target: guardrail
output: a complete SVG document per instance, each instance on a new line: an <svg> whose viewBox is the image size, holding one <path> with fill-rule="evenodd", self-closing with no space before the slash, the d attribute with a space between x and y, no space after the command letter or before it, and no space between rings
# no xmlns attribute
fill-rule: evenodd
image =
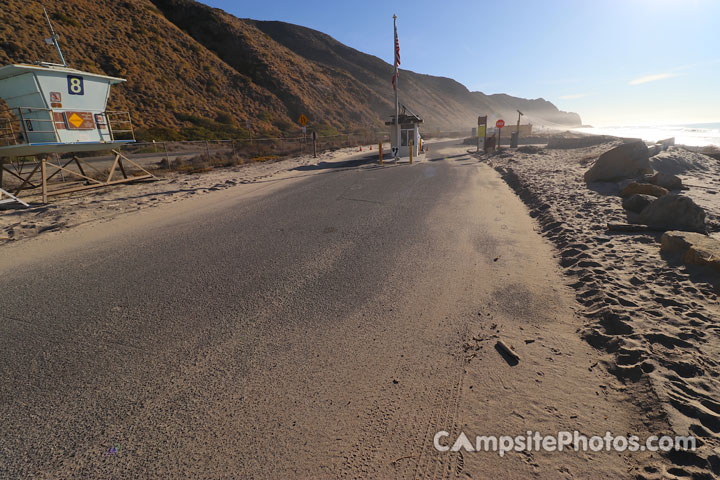
<svg viewBox="0 0 720 480"><path fill-rule="evenodd" d="M21 107L10 108L0 111L0 142L5 146L17 145L30 143L30 135L51 135L57 140L58 136L53 119L52 110L43 108ZM18 128L15 131L14 125Z"/></svg>
<svg viewBox="0 0 720 480"><path fill-rule="evenodd" d="M57 129L67 129L67 120L63 112L44 108L24 107L5 108L0 111L0 146L9 146L36 143L62 143L61 137ZM96 128L104 127L102 119L106 119L111 141L128 140L135 140L134 130L129 112L115 111L109 111L102 114L93 115L93 122Z"/></svg>

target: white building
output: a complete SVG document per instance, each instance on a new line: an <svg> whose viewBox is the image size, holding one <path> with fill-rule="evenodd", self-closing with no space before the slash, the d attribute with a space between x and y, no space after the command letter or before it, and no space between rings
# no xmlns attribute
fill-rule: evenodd
<svg viewBox="0 0 720 480"><path fill-rule="evenodd" d="M384 123L390 127L390 131L391 147L394 152L397 147L399 149L396 154L397 157L409 157L410 151L410 141L412 141L413 149L413 156L416 157L422 153L422 139L419 129L419 124L423 123L423 119L419 116L411 112L408 113L408 109L403 106L403 112L399 115L397 125L395 121L395 116L392 116L390 121ZM398 136L398 127L400 131Z"/></svg>

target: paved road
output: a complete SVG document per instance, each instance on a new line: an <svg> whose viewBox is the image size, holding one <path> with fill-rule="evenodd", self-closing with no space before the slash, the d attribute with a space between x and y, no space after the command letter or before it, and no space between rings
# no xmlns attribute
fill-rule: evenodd
<svg viewBox="0 0 720 480"><path fill-rule="evenodd" d="M633 414L610 400L586 410L577 406L597 399L598 373L588 369L594 355L575 335L571 294L563 285L550 248L535 232L525 210L492 169L463 154L463 146L435 145L427 161L417 164L380 167L359 162L343 166L307 167L298 177L249 185L146 211L113 221L44 237L0 250L0 478L302 478L362 477L451 478L471 471L476 479L490 472L556 478L555 462L531 456L476 457L436 453L431 445L435 431L474 428L476 434L501 429L558 428L559 409L587 430L613 421L626 430ZM521 349L525 362L513 368L492 347L497 335ZM563 460L576 473L593 472L587 457ZM623 476L628 466L615 454L607 462ZM582 384L564 381L571 376Z"/></svg>

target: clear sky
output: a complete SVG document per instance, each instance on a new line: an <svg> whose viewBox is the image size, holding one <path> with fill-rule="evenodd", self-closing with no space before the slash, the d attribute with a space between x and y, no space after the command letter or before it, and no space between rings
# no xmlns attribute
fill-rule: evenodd
<svg viewBox="0 0 720 480"><path fill-rule="evenodd" d="M429 1L359 1L201 0L242 18L285 21L319 30L354 48L392 62L392 14L397 14L403 68L418 72L454 78L472 90L550 100L563 110L579 112L585 123L596 126L672 124L720 122L720 0L601 0Z"/></svg>

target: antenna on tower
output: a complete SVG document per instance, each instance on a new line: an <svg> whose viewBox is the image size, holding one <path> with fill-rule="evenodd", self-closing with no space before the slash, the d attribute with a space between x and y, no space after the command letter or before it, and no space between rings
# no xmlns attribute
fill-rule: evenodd
<svg viewBox="0 0 720 480"><path fill-rule="evenodd" d="M63 67L67 67L67 64L62 53L61 48L58 41L59 35L55 33L54 29L49 16L45 7L41 4L42 5L44 14L49 26L51 37L46 39L45 40L48 45L54 44L56 48L60 58Z"/></svg>

